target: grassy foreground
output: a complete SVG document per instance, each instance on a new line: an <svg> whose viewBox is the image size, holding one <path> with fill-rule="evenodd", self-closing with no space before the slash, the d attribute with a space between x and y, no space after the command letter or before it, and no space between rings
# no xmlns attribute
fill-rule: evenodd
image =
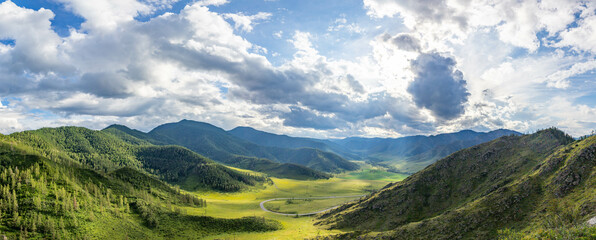
<svg viewBox="0 0 596 240"><path fill-rule="evenodd" d="M232 233L209 236L205 239L301 239L343 233L339 230L327 230L314 225L314 217L292 217L279 215L262 211L259 205L261 201L274 198L308 197L327 196L341 196L367 194L386 185L389 181L332 178L327 180L313 180L309 181L272 178L274 184L268 186L264 189L258 189L251 191L239 193L220 193L216 192L202 193L196 194L209 202L206 209L187 208L188 214L210 216L220 218L237 218L249 216L263 217L281 222L284 229L269 232L247 233ZM297 208L294 211L301 211L313 209L312 205L301 205L311 209ZM352 200L348 199L335 199L342 201ZM322 206L318 211L328 207Z"/></svg>

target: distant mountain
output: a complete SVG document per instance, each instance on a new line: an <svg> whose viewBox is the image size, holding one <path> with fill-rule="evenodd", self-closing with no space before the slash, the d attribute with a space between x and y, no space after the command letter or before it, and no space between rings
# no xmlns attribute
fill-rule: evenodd
<svg viewBox="0 0 596 240"><path fill-rule="evenodd" d="M171 184L178 184L190 190L207 189L222 191L237 191L250 186L261 185L267 181L266 177L254 176L227 168L193 152L185 148L177 146L157 146L133 136L111 130L97 131L79 127L62 127L58 128L43 128L38 130L15 133L8 136L29 146L42 155L57 161L76 163L103 172L110 172L123 167L127 167L155 174Z"/></svg>
<svg viewBox="0 0 596 240"><path fill-rule="evenodd" d="M207 123L185 120L175 123L170 123L159 126L148 133L152 138L163 143L179 145L186 147L198 153L220 162L230 164L232 159L239 156L274 160L281 163L288 163L300 165L320 171L337 173L342 171L359 169L357 165L335 154L312 148L305 148L293 149L263 146L238 138L222 129Z"/></svg>
<svg viewBox="0 0 596 240"><path fill-rule="evenodd" d="M383 163L393 166L401 171L413 173L418 171L433 163L437 160L459 150L496 139L502 136L517 135L521 134L514 131L501 129L486 133L467 130L454 133L441 134L432 136L412 136L397 138L361 138L355 137L333 140L337 144L359 155L364 156L372 162Z"/></svg>
<svg viewBox="0 0 596 240"><path fill-rule="evenodd" d="M354 153L350 150L329 140L316 139L312 138L291 137L286 135L279 135L262 131L260 131L250 127L237 127L227 132L235 136L259 145L273 147L297 149L300 148L313 148L328 152L332 152L348 159L357 160L361 158L361 156Z"/></svg>
<svg viewBox="0 0 596 240"><path fill-rule="evenodd" d="M588 233L583 224L596 214L596 136L580 141L574 141L571 137L556 129L547 129L531 135L501 137L495 140L456 152L400 182L390 184L379 191L357 201L344 205L321 216L318 223L333 228L343 228L359 231L337 237L341 239L489 239L516 239L524 235L530 239L575 239Z"/></svg>
<svg viewBox="0 0 596 240"><path fill-rule="evenodd" d="M431 136L412 136L397 138L368 138L352 137L341 139L324 140L320 139L294 137L269 133L248 127L237 127L227 132L233 135L256 144L273 147L294 148L314 148L335 153L345 158L353 160L366 160L374 164L381 164L395 169L402 172L414 173L433 163L437 160L459 150L496 139L502 136L515 135L520 135L519 132L501 129L485 133L466 130L454 133L442 134Z"/></svg>

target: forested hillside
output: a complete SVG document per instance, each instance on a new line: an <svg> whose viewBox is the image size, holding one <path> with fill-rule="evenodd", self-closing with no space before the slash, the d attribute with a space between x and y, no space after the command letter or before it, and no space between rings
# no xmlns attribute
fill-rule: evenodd
<svg viewBox="0 0 596 240"><path fill-rule="evenodd" d="M596 136L580 141L576 141L557 129L547 129L531 135L503 137L490 142L459 151L441 160L401 182L388 185L381 190L357 202L345 205L323 215L319 223L334 228L344 228L365 231L382 231L377 234L365 234L360 237L373 239L383 237L406 239L494 239L498 237L517 237L526 235L550 239L558 238L567 239L590 236L596 237L596 228L583 227L586 220L596 216ZM356 232L338 237L352 239L364 232Z"/></svg>
<svg viewBox="0 0 596 240"><path fill-rule="evenodd" d="M187 144L182 146L190 147L194 151L222 163L230 166L262 172L274 177L298 179L325 179L331 177L331 175L323 172L311 169L305 166L287 163L280 163L269 159L232 154L226 151L220 149L225 147L225 145L214 145L210 142L201 143L199 138L179 142L159 135L145 133L120 125L113 125L101 130L116 136L127 142L146 144L152 143L160 145L177 144ZM217 128L214 137L219 137ZM198 142L200 144L188 144L190 143ZM224 141L218 144L226 144ZM207 147L199 147L204 145Z"/></svg>
<svg viewBox="0 0 596 240"><path fill-rule="evenodd" d="M83 164L67 158L55 158L51 159L41 156L47 153L36 152L39 146L32 147L7 136L0 136L0 235L4 235L10 239L170 239L174 238L197 239L209 235L225 232L266 231L275 230L281 227L277 222L260 218L224 219L186 215L184 208L201 208L206 206L206 201L171 187L157 179L133 168L126 167L111 172L107 174L86 168ZM55 154L66 154L61 151Z"/></svg>
<svg viewBox="0 0 596 240"><path fill-rule="evenodd" d="M58 162L69 163L77 163L95 170L106 173L125 167L131 168L151 173L172 184L178 184L187 190L210 189L221 191L237 191L244 188L263 184L268 181L266 177L239 172L225 167L182 147L176 146L157 146L128 134L118 134L113 131L96 131L78 127L61 127L59 128L48 128L11 134L6 137L32 147L35 151L46 157Z"/></svg>

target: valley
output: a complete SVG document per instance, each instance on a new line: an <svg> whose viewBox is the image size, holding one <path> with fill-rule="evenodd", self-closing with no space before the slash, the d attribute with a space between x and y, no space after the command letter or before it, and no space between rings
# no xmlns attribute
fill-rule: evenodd
<svg viewBox="0 0 596 240"><path fill-rule="evenodd" d="M552 127L529 135L512 134L504 136L492 134L497 138L462 150L447 151L465 146L464 140L484 134L471 132L438 136L452 140L435 140L436 136L416 137L415 153L426 154L439 151L449 156L438 160L402 160L414 164L431 164L411 175L402 172L388 161L365 157L348 160L334 153L311 148L252 147L260 145L239 139L211 125L186 120L166 126L176 128L176 133L146 133L119 126L112 126L100 131L77 127L46 128L0 136L0 233L9 239L28 238L78 239L82 238L155 239L313 239L324 237L334 239L371 238L470 238L475 235L485 240L500 236L516 238L525 234L536 236L592 236L596 228L580 225L595 214L596 205L594 176L596 136L576 140ZM281 142L288 145L319 144L319 140L286 137ZM378 144L365 143L373 140L359 139L359 146L374 149ZM296 163L281 163L277 157L292 157ZM273 143L280 139L279 135L270 135ZM200 154L212 154L217 162ZM385 139L392 144L405 140ZM339 144L325 149L338 151ZM270 166L284 166L272 172ZM351 151L345 147L341 154ZM569 228L573 232L560 232Z"/></svg>
<svg viewBox="0 0 596 240"><path fill-rule="evenodd" d="M283 225L283 229L270 232L248 233L232 233L210 236L207 239L300 239L339 234L345 232L340 230L329 230L314 225L315 216L285 216L263 211L260 207L261 202L269 199L280 198L343 196L367 194L384 186L390 182L374 180L350 180L335 178L324 180L312 180L308 181L287 179L272 179L276 186L270 185L263 189L256 190L239 193L220 193L216 192L204 193L198 193L197 196L206 199L209 204L205 210L201 209L189 210L189 214L204 215L220 218L236 218L250 216L264 217L278 221ZM307 212L326 209L330 205L334 206L357 198L342 198L321 207L313 206L316 202L306 203L293 211Z"/></svg>

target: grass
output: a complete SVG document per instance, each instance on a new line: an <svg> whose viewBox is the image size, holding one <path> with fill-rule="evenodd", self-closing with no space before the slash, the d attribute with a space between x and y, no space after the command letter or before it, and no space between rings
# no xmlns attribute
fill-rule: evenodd
<svg viewBox="0 0 596 240"><path fill-rule="evenodd" d="M338 176L340 178L347 179L370 180L378 180L392 182L400 181L408 177L409 175L397 173L388 172L380 168L372 167L373 168L363 169L358 171L354 171L345 173Z"/></svg>
<svg viewBox="0 0 596 240"><path fill-rule="evenodd" d="M298 214L309 213L324 210L353 200L360 199L357 197L350 198L341 198L319 199L293 199L272 201L265 203L264 206L268 209L272 211L283 213Z"/></svg>
<svg viewBox="0 0 596 240"><path fill-rule="evenodd" d="M269 185L263 189L255 189L239 193L227 193L209 192L195 193L200 197L206 199L208 203L206 209L190 208L185 208L186 212L191 215L202 215L223 218L237 218L249 216L263 217L281 222L283 226L282 230L267 232L239 233L233 233L216 235L207 237L206 239L302 239L341 233L341 230L327 230L314 225L314 217L296 217L279 215L262 211L259 205L260 202L268 199L279 198L329 196L342 196L368 194L371 191L379 189L387 184L389 181L333 178L326 180L299 180L272 178L275 184ZM343 201L350 199L340 199Z"/></svg>

